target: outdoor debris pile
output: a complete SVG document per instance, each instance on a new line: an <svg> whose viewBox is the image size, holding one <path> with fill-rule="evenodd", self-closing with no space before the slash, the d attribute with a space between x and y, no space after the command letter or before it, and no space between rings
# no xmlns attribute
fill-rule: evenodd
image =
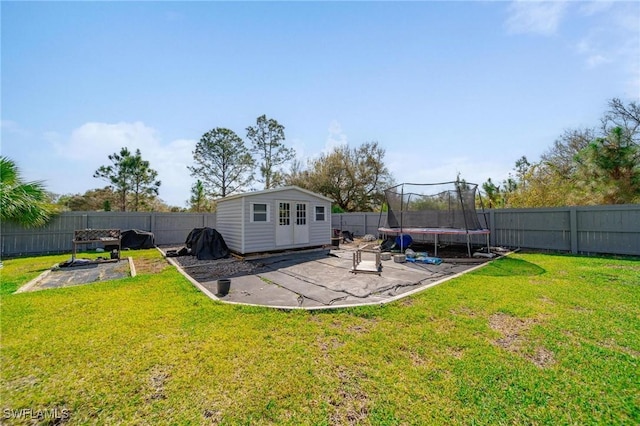
<svg viewBox="0 0 640 426"><path fill-rule="evenodd" d="M214 260L226 258L230 257L230 252L221 234L213 228L206 227L204 228L194 228L188 235L185 242L185 247L178 250L170 250L165 254L169 257L184 256L188 255L195 256L199 260Z"/></svg>
<svg viewBox="0 0 640 426"><path fill-rule="evenodd" d="M125 231L121 233L121 245L124 250L126 248L131 249L147 249L155 247L155 238L153 233L151 232L133 229Z"/></svg>

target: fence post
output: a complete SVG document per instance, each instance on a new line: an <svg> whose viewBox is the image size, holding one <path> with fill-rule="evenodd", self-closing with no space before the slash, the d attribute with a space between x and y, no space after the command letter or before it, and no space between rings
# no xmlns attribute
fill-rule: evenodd
<svg viewBox="0 0 640 426"><path fill-rule="evenodd" d="M571 253L576 254L578 253L577 220L577 208L573 207L569 209L570 221L570 239Z"/></svg>
<svg viewBox="0 0 640 426"><path fill-rule="evenodd" d="M492 209L489 212L489 224L488 224L490 232L490 245L493 246L497 246L495 232L496 227L495 226L495 211L496 210Z"/></svg>

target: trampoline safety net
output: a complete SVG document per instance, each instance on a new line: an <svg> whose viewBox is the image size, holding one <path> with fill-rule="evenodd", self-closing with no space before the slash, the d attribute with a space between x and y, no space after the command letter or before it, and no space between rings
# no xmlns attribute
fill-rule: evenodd
<svg viewBox="0 0 640 426"><path fill-rule="evenodd" d="M432 184L415 184L405 183L389 188L385 192L387 207L387 223L390 228L450 228L468 230L484 229L478 217L475 205L476 199L477 185L460 181Z"/></svg>

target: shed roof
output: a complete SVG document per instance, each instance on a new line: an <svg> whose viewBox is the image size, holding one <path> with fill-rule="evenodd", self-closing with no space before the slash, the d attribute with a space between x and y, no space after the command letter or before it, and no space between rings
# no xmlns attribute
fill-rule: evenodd
<svg viewBox="0 0 640 426"><path fill-rule="evenodd" d="M288 186L284 187L274 188L258 191L247 192L238 194L231 195L217 200L218 203L230 200L258 195L281 192L289 190L296 190L304 193L324 200L329 202L333 202L333 200L320 194L301 188L297 186Z"/></svg>

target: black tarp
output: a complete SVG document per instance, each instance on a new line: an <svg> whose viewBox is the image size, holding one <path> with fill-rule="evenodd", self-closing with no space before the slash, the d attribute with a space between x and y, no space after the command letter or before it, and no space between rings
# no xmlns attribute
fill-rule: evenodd
<svg viewBox="0 0 640 426"><path fill-rule="evenodd" d="M189 234L185 242L187 249L189 249L191 254L197 257L198 260L214 260L229 257L230 252L222 236L219 232L212 228L204 227L206 228L194 228Z"/></svg>
<svg viewBox="0 0 640 426"><path fill-rule="evenodd" d="M133 249L142 249L153 248L155 245L155 241L154 234L151 232L134 229L130 230L126 230L121 233L121 246L124 250L126 248Z"/></svg>

